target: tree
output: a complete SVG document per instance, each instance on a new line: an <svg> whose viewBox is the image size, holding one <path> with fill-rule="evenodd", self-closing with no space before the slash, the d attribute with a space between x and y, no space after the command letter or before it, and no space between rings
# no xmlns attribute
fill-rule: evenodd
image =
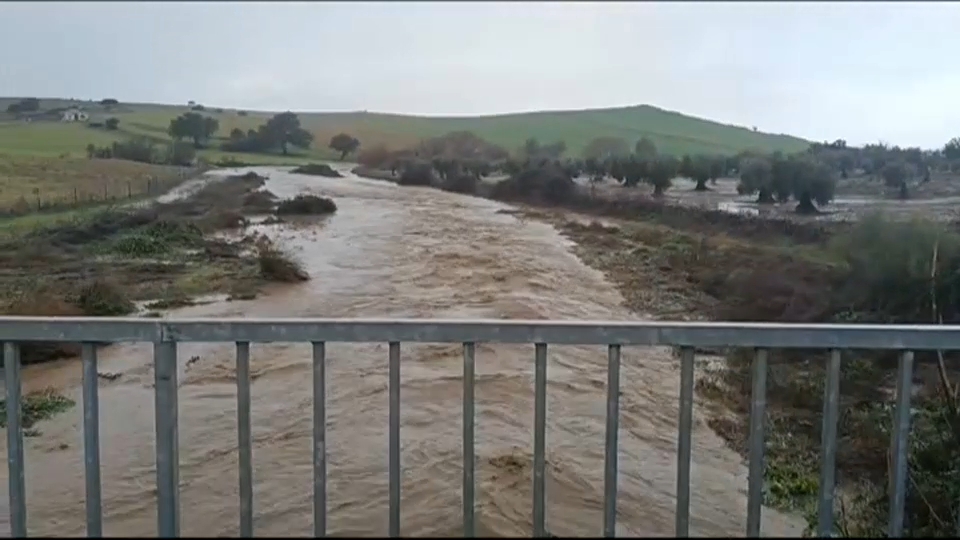
<svg viewBox="0 0 960 540"><path fill-rule="evenodd" d="M262 138L269 148L279 147L284 155L288 155L288 146L292 145L299 148L308 149L313 140L313 135L301 127L300 121L296 114L289 111L275 115L260 128L258 135Z"/></svg>
<svg viewBox="0 0 960 540"><path fill-rule="evenodd" d="M361 165L373 168L382 168L388 165L392 157L391 153L385 145L381 144L370 147L366 147L358 153L357 162Z"/></svg>
<svg viewBox="0 0 960 540"><path fill-rule="evenodd" d="M712 178L712 168L713 164L709 156L699 155L692 157L684 156L684 160L681 161L678 172L688 177L696 182L696 186L694 187L694 191L707 191L706 182Z"/></svg>
<svg viewBox="0 0 960 540"><path fill-rule="evenodd" d="M854 159L852 155L848 152L843 152L838 159L838 166L840 173L841 178L846 179L849 177L849 172L854 166Z"/></svg>
<svg viewBox="0 0 960 540"><path fill-rule="evenodd" d="M726 157L718 156L707 157L709 172L709 180L715 185L718 179L726 174L727 170L727 166Z"/></svg>
<svg viewBox="0 0 960 540"><path fill-rule="evenodd" d="M960 160L960 137L955 137L946 143L943 149L943 154L946 159L950 161Z"/></svg>
<svg viewBox="0 0 960 540"><path fill-rule="evenodd" d="M623 138L603 136L605 137L598 137L590 141L584 149L583 154L583 158L594 158L604 160L614 157L620 157L629 155L629 148L627 143Z"/></svg>
<svg viewBox="0 0 960 540"><path fill-rule="evenodd" d="M530 160L534 159L539 155L540 149L540 142L535 138L532 137L525 140L524 145L519 150L518 155L521 159Z"/></svg>
<svg viewBox="0 0 960 540"><path fill-rule="evenodd" d="M880 175L883 179L886 186L892 188L897 188L899 198L903 199L907 199L909 195L906 182L910 175L905 162L897 161L886 164L880 171Z"/></svg>
<svg viewBox="0 0 960 540"><path fill-rule="evenodd" d="M242 129L238 128L233 128L228 136L231 141L239 141L243 139L247 136Z"/></svg>
<svg viewBox="0 0 960 540"><path fill-rule="evenodd" d="M119 125L119 120L115 117L111 117L105 121L104 125L107 130L117 130Z"/></svg>
<svg viewBox="0 0 960 540"><path fill-rule="evenodd" d="M737 188L739 194L749 194L758 193L757 203L764 204L770 204L774 203L772 183L773 177L773 171L771 161L764 157L745 157L741 163L740 168L740 182Z"/></svg>
<svg viewBox="0 0 960 540"><path fill-rule="evenodd" d="M655 197L662 197L666 189L670 187L672 179L675 178L678 172L680 163L677 159L671 156L661 156L648 163L646 177L649 183L653 184Z"/></svg>
<svg viewBox="0 0 960 540"><path fill-rule="evenodd" d="M332 137L328 146L332 149L340 153L340 161L343 161L347 155L357 150L360 146L360 140L345 133L341 133Z"/></svg>
<svg viewBox="0 0 960 540"><path fill-rule="evenodd" d="M635 155L627 159L623 165L623 185L626 187L632 187L636 186L641 182L647 180L647 175L649 168L650 160L641 159Z"/></svg>
<svg viewBox="0 0 960 540"><path fill-rule="evenodd" d="M781 160L779 168L775 163L773 183L775 193L784 203L791 195L797 202L796 213L808 214L819 213L814 203L822 205L827 204L833 199L836 185L836 181L833 175L833 169L821 161L807 157L791 157Z"/></svg>
<svg viewBox="0 0 960 540"><path fill-rule="evenodd" d="M180 166L188 166L192 165L196 157L196 148L188 143L174 142L167 146L165 158L168 164Z"/></svg>
<svg viewBox="0 0 960 540"><path fill-rule="evenodd" d="M188 112L171 120L168 130L168 134L176 141L184 139L192 139L194 143L195 148L202 148L203 142L209 140L219 127L219 122L215 119L211 117L206 117L194 112Z"/></svg>
<svg viewBox="0 0 960 540"><path fill-rule="evenodd" d="M40 110L40 100L36 98L24 98L18 102L8 105L7 112L13 114L31 112L35 112Z"/></svg>
<svg viewBox="0 0 960 540"><path fill-rule="evenodd" d="M567 146L564 140L559 140L541 147L541 156L547 159L554 160L559 160L567 150Z"/></svg>
<svg viewBox="0 0 960 540"><path fill-rule="evenodd" d="M549 160L554 161L559 160L566 151L567 147L566 142L561 140L542 146L536 138L528 138L518 152L520 158L529 161Z"/></svg>
<svg viewBox="0 0 960 540"><path fill-rule="evenodd" d="M642 159L651 160L656 158L658 154L658 151L656 146L652 140L645 136L637 141L634 148L634 154L635 154Z"/></svg>
<svg viewBox="0 0 960 540"><path fill-rule="evenodd" d="M113 98L104 98L99 102L100 104L101 105L106 107L115 106L119 104L118 100Z"/></svg>

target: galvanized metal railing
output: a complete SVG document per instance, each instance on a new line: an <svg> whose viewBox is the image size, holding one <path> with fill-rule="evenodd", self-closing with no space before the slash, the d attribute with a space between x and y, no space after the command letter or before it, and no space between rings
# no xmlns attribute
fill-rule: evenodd
<svg viewBox="0 0 960 540"><path fill-rule="evenodd" d="M400 342L463 343L463 535L475 536L474 433L474 372L476 343L535 343L535 400L533 489L533 534L545 537L545 472L547 361L548 344L607 345L608 370L602 534L609 537L615 536L621 345L676 346L681 348L676 518L676 536L689 536L691 450L695 347L755 347L750 417L747 536L759 536L763 497L764 427L768 350L772 348L830 349L824 397L818 535L831 536L833 525L841 349L881 349L901 351L892 444L893 472L888 529L890 537L902 536L903 529L913 350L960 350L960 326L831 325L739 323L484 321L427 320L247 319L152 320L121 318L58 318L0 317L0 339L4 344L7 403L7 432L11 534L22 538L27 532L23 440L20 419L20 377L19 342L50 341L82 343L84 453L85 457L87 534L92 537L102 536L99 442L97 343L122 342L154 342L155 371L158 534L167 538L180 535L177 372L177 342L235 342L237 367L240 535L253 536L253 511L250 398L250 342L309 342L313 343L314 446L314 535L326 534L325 349L326 342L389 342L389 535L400 535Z"/></svg>

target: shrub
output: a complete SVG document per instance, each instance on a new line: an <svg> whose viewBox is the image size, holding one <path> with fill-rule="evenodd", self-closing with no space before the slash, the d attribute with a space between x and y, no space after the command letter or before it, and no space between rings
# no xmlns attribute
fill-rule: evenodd
<svg viewBox="0 0 960 540"><path fill-rule="evenodd" d="M58 393L52 387L42 390L28 393L23 396L21 403L21 427L26 430L30 429L38 422L49 418L74 406L74 401ZM0 427L6 428L6 400L0 400ZM23 435L30 436L29 432Z"/></svg>
<svg viewBox="0 0 960 540"><path fill-rule="evenodd" d="M337 206L331 199L310 195L299 195L291 199L283 200L277 206L276 215L319 215L332 213L337 210Z"/></svg>
<svg viewBox="0 0 960 540"><path fill-rule="evenodd" d="M275 206L276 196L268 190L258 190L251 192L244 196L242 203L242 210L249 212L271 212Z"/></svg>
<svg viewBox="0 0 960 540"><path fill-rule="evenodd" d="M476 194L478 190L479 180L476 176L465 173L454 173L448 175L441 183L441 189L454 192L466 194Z"/></svg>
<svg viewBox="0 0 960 540"><path fill-rule="evenodd" d="M549 203L556 204L567 202L571 199L575 191L575 184L569 173L557 165L548 163L540 167L528 167L498 184L493 190L494 196L505 197L515 197L539 199Z"/></svg>
<svg viewBox="0 0 960 540"><path fill-rule="evenodd" d="M326 164L305 164L307 165L300 166L292 170L293 173L318 176L338 178L343 176L341 174Z"/></svg>
<svg viewBox="0 0 960 540"><path fill-rule="evenodd" d="M34 285L23 288L16 289L8 299L3 311L5 315L28 316L54 316L65 317L86 315L81 309L67 300L62 294L45 287ZM53 342L23 342L20 347L21 363L25 365L50 361L77 356L81 351L80 345L75 343Z"/></svg>
<svg viewBox="0 0 960 540"><path fill-rule="evenodd" d="M300 263L290 256L265 241L258 246L257 256L261 277L269 281L291 283L306 281L310 279L309 275L302 267Z"/></svg>
<svg viewBox="0 0 960 540"><path fill-rule="evenodd" d="M121 316L133 312L136 307L123 292L120 288L113 284L103 280L96 279L82 285L72 296L71 302L82 310L85 316Z"/></svg>
<svg viewBox="0 0 960 540"><path fill-rule="evenodd" d="M398 185L417 186L432 186L436 180L432 164L425 162L414 162L404 167L398 180Z"/></svg>

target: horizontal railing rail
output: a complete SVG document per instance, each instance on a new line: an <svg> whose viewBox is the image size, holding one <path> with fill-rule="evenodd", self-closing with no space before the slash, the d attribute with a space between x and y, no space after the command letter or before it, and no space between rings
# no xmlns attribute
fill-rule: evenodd
<svg viewBox="0 0 960 540"><path fill-rule="evenodd" d="M888 533L894 537L903 535L907 440L909 432L913 350L960 350L960 326L664 322L578 322L471 320L230 319L154 320L128 318L70 318L0 317L0 342L4 343L10 518L11 535L27 536L27 507L24 468L19 347L24 341L82 342L82 387L87 535L102 536L97 359L97 345L119 342L150 342L154 343L158 535L171 538L180 534L177 351L178 342L235 342L236 350L239 468L239 527L241 537L253 536L253 492L250 387L250 343L312 342L314 450L314 534L322 537L326 532L326 344L333 342L388 342L389 416L388 423L389 535L400 535L400 386L401 342L463 344L463 535L475 536L474 370L476 343L534 344L535 390L533 467L533 536L545 536L546 493L545 484L547 345L606 345L608 366L602 535L615 536L621 347L627 345L680 347L680 366L677 485L675 535L685 538L689 533L695 347L754 348L748 451L748 502L746 536L759 537L763 487L767 362L769 348L830 349L824 389L818 535L831 536L833 528L841 349L900 350L894 425L891 435L892 471Z"/></svg>

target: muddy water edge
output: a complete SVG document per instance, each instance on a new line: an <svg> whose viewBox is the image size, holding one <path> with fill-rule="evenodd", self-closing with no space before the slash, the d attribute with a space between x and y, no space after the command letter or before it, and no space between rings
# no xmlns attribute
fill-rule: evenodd
<svg viewBox="0 0 960 540"><path fill-rule="evenodd" d="M637 320L614 286L572 254L572 244L547 223L514 215L501 203L424 188L404 188L389 183L358 178L343 169L340 180L297 175L273 168L254 168L269 177L266 188L283 198L306 192L332 197L340 209L322 222L253 225L302 260L313 279L300 285L276 287L258 299L191 306L166 313L171 317L389 317ZM461 432L462 357L459 344L403 344L401 352L402 535L460 535L462 463ZM384 535L387 530L387 344L331 344L327 348L328 531L337 535ZM312 532L312 418L309 344L259 344L251 352L255 534L302 537ZM179 350L181 524L183 535L237 535L239 516L234 351L232 344L180 344ZM529 536L532 522L533 347L483 344L477 346L476 389L477 521L479 535ZM557 346L549 348L547 439L547 527L554 535L598 535L602 521L606 359L604 347ZM662 348L624 348L621 379L618 535L673 536L679 369L670 351ZM153 385L151 345L133 344L102 349L100 370L123 375L100 384L104 532L108 535L156 535ZM82 414L80 405L41 424L43 436L25 439L29 532L35 535L80 535L84 533ZM746 511L746 470L742 461L695 413L690 531L692 535L743 535ZM80 403L79 364L64 362L24 368L25 389L55 384ZM797 536L803 528L802 520L764 508L763 534ZM7 506L7 482L3 479L0 504ZM8 510L1 508L2 528L7 529Z"/></svg>

